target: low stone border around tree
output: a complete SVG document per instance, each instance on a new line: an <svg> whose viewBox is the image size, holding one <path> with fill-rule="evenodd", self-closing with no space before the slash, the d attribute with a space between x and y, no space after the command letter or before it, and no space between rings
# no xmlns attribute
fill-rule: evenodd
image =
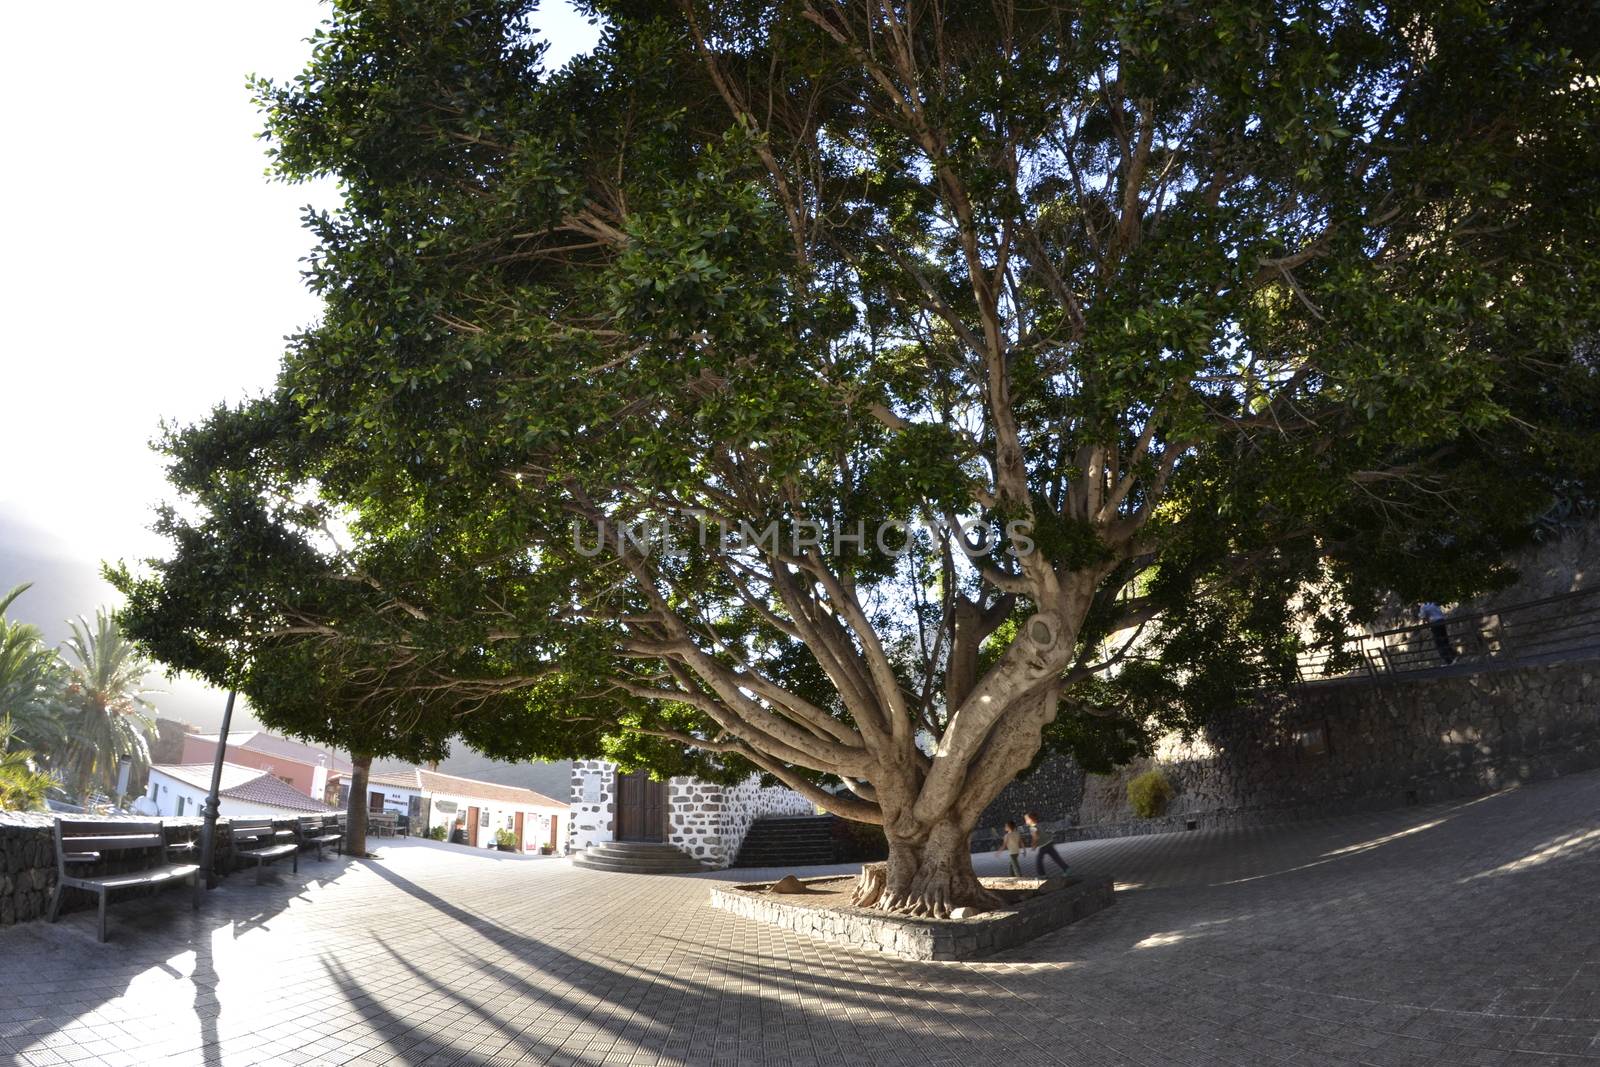
<svg viewBox="0 0 1600 1067"><path fill-rule="evenodd" d="M712 886L711 906L833 944L921 961L975 959L1020 945L1052 930L1062 928L1114 903L1113 883L1110 877L1093 878L970 918L942 920L902 917L860 908L819 906L805 902L805 897L767 894L771 883ZM838 875L801 880L805 886L839 881Z"/></svg>

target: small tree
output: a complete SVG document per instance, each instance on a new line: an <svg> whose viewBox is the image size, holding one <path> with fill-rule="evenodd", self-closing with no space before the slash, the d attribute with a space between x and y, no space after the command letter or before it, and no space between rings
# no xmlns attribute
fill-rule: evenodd
<svg viewBox="0 0 1600 1067"><path fill-rule="evenodd" d="M170 561L153 562L154 573L136 577L126 566L106 567L106 578L128 596L119 618L131 638L173 671L187 671L220 687L245 693L257 718L270 728L350 752L353 761L345 848L355 855L365 854L367 778L373 757L428 762L444 758L454 726L449 717L432 714L426 695L409 692L399 699L368 686L370 661L362 659L360 643L339 646L320 639L318 628L301 625L307 611L333 612L357 586L330 576L326 562L304 538L288 534L284 518L261 504L267 489L211 480L210 471L181 461L170 470L173 479L206 503L207 521L190 525L165 509L155 528L173 538L180 549Z"/></svg>

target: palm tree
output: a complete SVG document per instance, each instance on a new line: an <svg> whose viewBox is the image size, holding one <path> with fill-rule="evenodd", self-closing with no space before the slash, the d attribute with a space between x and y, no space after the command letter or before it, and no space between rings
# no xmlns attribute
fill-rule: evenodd
<svg viewBox="0 0 1600 1067"><path fill-rule="evenodd" d="M58 779L52 774L39 771L33 761L34 753L26 750L11 750L10 745L13 739L13 728L9 716L0 716L0 810L30 810L42 807L47 791L58 784Z"/></svg>
<svg viewBox="0 0 1600 1067"><path fill-rule="evenodd" d="M39 627L6 619L5 615L11 604L31 586L29 582L15 587L0 600L0 717L10 719L16 739L30 748L47 754L60 751L65 737L60 717L64 670L55 652L46 646Z"/></svg>
<svg viewBox="0 0 1600 1067"><path fill-rule="evenodd" d="M70 622L72 634L63 644L69 675L64 697L64 720L69 735L60 765L82 798L97 787L112 791L119 760L130 758L136 775L149 765L154 706L148 699L142 680L152 667L122 635L113 618L102 608L96 614L93 630L83 617Z"/></svg>

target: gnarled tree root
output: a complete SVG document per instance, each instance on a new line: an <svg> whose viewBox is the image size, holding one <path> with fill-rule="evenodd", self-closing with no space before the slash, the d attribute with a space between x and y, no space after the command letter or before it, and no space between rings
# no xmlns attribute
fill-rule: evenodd
<svg viewBox="0 0 1600 1067"><path fill-rule="evenodd" d="M943 872L933 871L913 877L904 889L891 888L888 883L888 864L880 862L864 864L852 898L852 906L884 911L892 914L923 918L947 918L954 908L966 906L988 910L1001 906L1001 899L984 888L976 878L952 877Z"/></svg>

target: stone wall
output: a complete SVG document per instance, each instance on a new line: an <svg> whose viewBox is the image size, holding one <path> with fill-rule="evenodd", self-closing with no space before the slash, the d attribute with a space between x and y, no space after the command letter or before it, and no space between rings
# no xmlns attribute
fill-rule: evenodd
<svg viewBox="0 0 1600 1067"><path fill-rule="evenodd" d="M724 824L721 833L723 851L720 866L728 866L733 862L746 835L756 819L765 816L816 815L816 806L790 789L780 786L762 786L759 776L753 775L737 785L723 789Z"/></svg>
<svg viewBox="0 0 1600 1067"><path fill-rule="evenodd" d="M0 926L44 917L58 877L53 832L54 815L0 811ZM218 820L218 832L215 844L214 869L223 876L237 868L226 817ZM197 840L203 820L198 818L161 818L168 843ZM63 900L63 912L96 905L96 896L80 889L68 889ZM83 866L79 871L88 877L130 869L128 860L112 860ZM278 829L293 829L297 821L293 818L273 821ZM71 816L108 821L152 821L109 817Z"/></svg>
<svg viewBox="0 0 1600 1067"><path fill-rule="evenodd" d="M996 910L960 920L919 919L848 907L828 908L808 905L803 897L769 895L766 883L730 886L713 883L711 897L713 907L835 945L922 961L976 959L1016 946L1081 919L1114 904L1113 879L1103 876L1084 880ZM805 880L806 886L838 883L837 875Z"/></svg>
<svg viewBox="0 0 1600 1067"><path fill-rule="evenodd" d="M669 778L667 796L668 842L699 861L717 867L726 866L722 856L722 830L724 819L722 808L723 787L690 777Z"/></svg>
<svg viewBox="0 0 1600 1067"><path fill-rule="evenodd" d="M1507 785L1600 767L1600 661L1590 659L1467 671L1444 670L1374 682L1358 679L1319 683L1301 688L1291 697L1261 704L1191 743L1169 738L1154 755L1108 776L1087 775L1072 836L1089 837L1225 825L1247 825L1478 795ZM1137 820L1127 803L1127 780L1157 766L1176 789L1163 818Z"/></svg>
<svg viewBox="0 0 1600 1067"><path fill-rule="evenodd" d="M568 827L568 853L613 840L613 806L615 787L615 764L601 760L574 760L572 766L572 789Z"/></svg>
<svg viewBox="0 0 1600 1067"><path fill-rule="evenodd" d="M1036 812L1045 825L1066 825L1075 819L1083 797L1085 774L1070 756L1051 754L1032 773L1013 781L985 811L974 830L973 846L976 851L999 849L1006 821L1014 821L1022 828L1025 812Z"/></svg>
<svg viewBox="0 0 1600 1067"><path fill-rule="evenodd" d="M668 784L668 842L696 859L716 868L728 867L732 863L751 824L760 815L815 814L815 807L788 788L761 786L757 775L753 775L736 786L726 787L689 777L671 778Z"/></svg>
<svg viewBox="0 0 1600 1067"><path fill-rule="evenodd" d="M973 836L974 851L997 849L1002 823L1032 809L1065 839L1084 839L1224 826L1245 826L1476 795L1507 785L1600 766L1600 659L1480 666L1393 677L1378 682L1357 678L1318 683L1242 712L1197 739L1163 738L1152 755L1107 775L1086 775L1069 757L1049 757L1034 774L1012 783L983 814ZM1176 791L1164 815L1150 820L1136 817L1126 799L1129 779L1152 768L1162 771Z"/></svg>

